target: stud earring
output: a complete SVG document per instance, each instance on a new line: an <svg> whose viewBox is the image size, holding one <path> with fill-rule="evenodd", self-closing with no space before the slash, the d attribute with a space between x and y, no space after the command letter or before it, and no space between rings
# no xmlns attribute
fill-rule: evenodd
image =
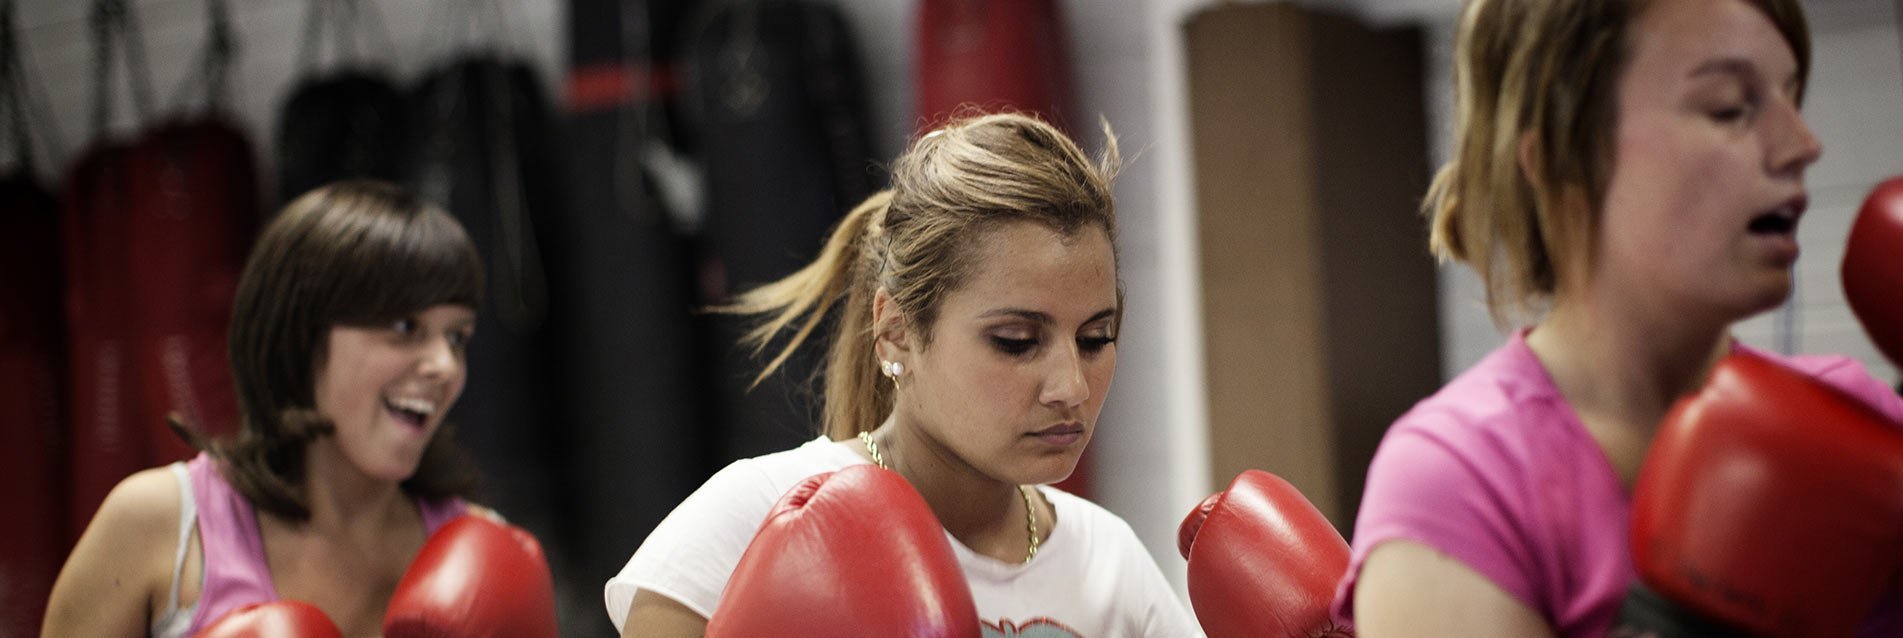
<svg viewBox="0 0 1903 638"><path fill-rule="evenodd" d="M880 366L883 375L896 383L898 377L904 373L904 367L902 363L895 361L881 361Z"/></svg>

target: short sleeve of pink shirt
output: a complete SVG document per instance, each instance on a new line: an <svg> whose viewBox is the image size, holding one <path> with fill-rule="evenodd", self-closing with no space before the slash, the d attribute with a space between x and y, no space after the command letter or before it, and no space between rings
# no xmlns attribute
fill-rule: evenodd
<svg viewBox="0 0 1903 638"><path fill-rule="evenodd" d="M1372 462L1357 522L1350 568L1337 590L1334 610L1339 617L1353 619L1352 594L1361 566L1373 548L1389 540L1406 540L1422 544L1462 562L1546 619L1559 636L1605 636L1633 577L1626 537L1629 500L1609 463L1529 348L1522 332L1397 420L1386 434ZM1903 421L1903 401L1853 360L1842 357L1779 357L1768 355L1865 400L1898 421Z"/></svg>

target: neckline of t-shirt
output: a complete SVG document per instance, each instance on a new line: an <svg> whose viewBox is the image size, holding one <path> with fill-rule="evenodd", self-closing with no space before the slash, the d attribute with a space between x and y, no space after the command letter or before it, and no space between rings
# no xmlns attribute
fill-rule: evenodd
<svg viewBox="0 0 1903 638"><path fill-rule="evenodd" d="M1036 564L1046 561L1052 552L1061 552L1069 545L1059 537L1065 536L1067 530L1075 525L1075 518L1078 514L1069 500L1061 497L1061 491L1047 489L1043 486L1031 486L1052 508L1061 524L1051 526L1049 536L1040 543L1039 554L1028 563L1017 561L1007 562L976 552L961 542L948 531L944 532L961 564L969 570L977 569L993 577L1008 577L1013 576ZM835 453L852 460L847 465L872 463L851 448L846 441L836 441L822 435L808 444L832 443Z"/></svg>

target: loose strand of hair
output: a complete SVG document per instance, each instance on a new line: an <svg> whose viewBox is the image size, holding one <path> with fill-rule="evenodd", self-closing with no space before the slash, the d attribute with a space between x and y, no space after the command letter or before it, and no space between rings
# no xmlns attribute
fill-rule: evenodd
<svg viewBox="0 0 1903 638"><path fill-rule="evenodd" d="M776 337L797 321L805 319L787 342L753 379L753 387L781 368L823 322L828 312L855 282L868 230L890 204L893 192L886 190L874 194L850 211L836 226L815 261L786 277L737 295L732 303L712 308L714 312L742 315L764 315L767 319L743 335L743 343L750 345L755 355L761 354Z"/></svg>

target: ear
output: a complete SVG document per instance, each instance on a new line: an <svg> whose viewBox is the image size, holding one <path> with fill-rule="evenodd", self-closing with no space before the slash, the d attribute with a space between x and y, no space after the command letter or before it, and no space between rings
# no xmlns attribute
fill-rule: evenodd
<svg viewBox="0 0 1903 638"><path fill-rule="evenodd" d="M882 360L899 360L910 351L910 336L905 316L894 299L883 286L876 290L873 301L872 325L875 353Z"/></svg>
<svg viewBox="0 0 1903 638"><path fill-rule="evenodd" d="M1519 170L1523 178L1537 189L1541 187L1544 178L1541 154L1542 148L1536 131L1532 130L1520 132L1516 145L1516 157Z"/></svg>

